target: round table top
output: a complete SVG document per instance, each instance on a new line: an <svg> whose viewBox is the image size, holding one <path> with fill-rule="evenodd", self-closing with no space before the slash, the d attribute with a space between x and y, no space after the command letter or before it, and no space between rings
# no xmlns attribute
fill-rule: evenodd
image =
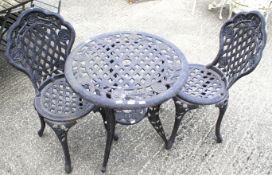
<svg viewBox="0 0 272 175"><path fill-rule="evenodd" d="M182 52L173 44L157 36L151 34L140 32L116 32L103 34L89 40L75 48L68 57L65 66L65 74L68 81L72 88L84 98L98 106L106 107L116 109L133 109L154 106L158 105L167 100L177 95L188 77L188 64Z"/></svg>

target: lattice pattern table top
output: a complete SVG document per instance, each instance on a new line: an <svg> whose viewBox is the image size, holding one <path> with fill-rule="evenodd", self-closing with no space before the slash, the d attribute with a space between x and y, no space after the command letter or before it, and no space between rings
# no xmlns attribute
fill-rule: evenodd
<svg viewBox="0 0 272 175"><path fill-rule="evenodd" d="M66 62L65 69L65 75L72 88L83 97L97 105L120 109L133 109L156 105L161 103L176 95L184 83L188 75L188 67L186 59L180 50L173 44L159 37L150 34L139 32L117 32L100 35L82 44L72 51Z"/></svg>

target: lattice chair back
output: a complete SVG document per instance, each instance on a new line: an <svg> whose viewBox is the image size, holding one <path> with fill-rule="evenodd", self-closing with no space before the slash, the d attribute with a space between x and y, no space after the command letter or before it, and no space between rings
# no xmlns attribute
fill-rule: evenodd
<svg viewBox="0 0 272 175"><path fill-rule="evenodd" d="M9 29L7 37L8 43L6 51L6 55L9 62L14 66L28 75L32 81L37 94L39 91L39 87L48 79L56 75L63 74L65 61L71 50L75 37L75 32L72 26L68 23L60 16L58 14L40 9L29 9L22 13L16 22Z"/></svg>
<svg viewBox="0 0 272 175"><path fill-rule="evenodd" d="M256 12L251 12L247 13L240 13L236 15L233 19L226 22L223 26L220 33L220 49L216 59L214 61L210 66L221 70L225 75L227 79L228 87L229 88L241 77L248 74L254 70L257 66L262 56L262 53L266 43L265 19L260 13Z"/></svg>

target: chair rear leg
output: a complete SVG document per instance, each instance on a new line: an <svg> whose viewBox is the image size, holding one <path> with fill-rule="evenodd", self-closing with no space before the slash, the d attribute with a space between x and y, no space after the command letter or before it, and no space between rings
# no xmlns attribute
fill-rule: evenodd
<svg viewBox="0 0 272 175"><path fill-rule="evenodd" d="M46 120L45 120L48 125L53 129L59 140L62 146L64 154L65 160L65 169L66 173L70 173L72 170L71 161L68 144L67 137L69 129L76 124L76 121L66 122L57 122Z"/></svg>
<svg viewBox="0 0 272 175"><path fill-rule="evenodd" d="M220 132L221 124L223 117L227 109L228 105L228 101L227 100L222 103L217 105L216 105L219 109L219 116L216 123L216 127L215 132L217 140L217 143L221 143L223 141L222 136Z"/></svg>

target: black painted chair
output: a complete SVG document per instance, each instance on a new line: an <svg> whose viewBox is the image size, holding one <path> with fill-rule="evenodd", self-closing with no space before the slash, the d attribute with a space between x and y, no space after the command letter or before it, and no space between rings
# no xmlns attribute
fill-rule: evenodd
<svg viewBox="0 0 272 175"><path fill-rule="evenodd" d="M176 114L174 126L170 137L166 146L167 150L171 148L174 142L180 124L183 117L188 111L196 108L200 105L214 105L219 108L219 116L216 125L216 135L218 143L222 142L222 137L220 133L220 128L221 122L228 105L228 90L238 79L252 72L257 66L262 57L262 53L266 43L265 19L259 12L250 12L248 13L242 13L238 14L232 19L226 22L223 26L220 33L220 47L219 52L215 60L207 66L195 64L191 64L189 70L190 71L188 80L176 98L174 99L176 108Z"/></svg>
<svg viewBox="0 0 272 175"><path fill-rule="evenodd" d="M29 9L21 14L15 23L9 28L7 40L8 42L6 51L7 61L16 68L28 75L32 82L35 89L36 96L34 102L35 109L38 113L41 123L41 128L38 132L39 136L43 135L44 129L46 123L53 129L61 143L64 152L65 160L65 170L68 174L72 170L70 156L67 141L67 135L70 128L76 124L76 120L90 113L94 106L93 104L87 102L74 92L68 84L64 76L64 64L66 59L69 54L75 39L75 32L73 27L68 22L64 21L62 17L55 13L39 9Z"/></svg>

